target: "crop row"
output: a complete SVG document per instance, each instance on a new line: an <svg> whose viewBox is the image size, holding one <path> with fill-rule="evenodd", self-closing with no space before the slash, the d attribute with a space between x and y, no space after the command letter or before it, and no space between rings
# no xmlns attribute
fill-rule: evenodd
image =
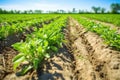
<svg viewBox="0 0 120 80"><path fill-rule="evenodd" d="M21 22L23 23L19 22L15 24L9 25L11 24L2 25L0 28L0 40L2 40L6 38L6 37L15 33L17 33L22 32L30 27L39 25L41 23L45 21L49 20L53 18L53 16L49 16L45 15L46 16L41 16L41 18L36 18L26 21ZM55 17L57 17L56 15ZM47 17L47 18L46 19L46 17Z"/></svg>
<svg viewBox="0 0 120 80"><path fill-rule="evenodd" d="M73 16L79 23L83 25L83 27L87 28L88 31L91 31L97 33L99 36L100 34L100 38L101 37L104 39L105 43L112 47L117 49L120 50L120 34L118 34L116 30L114 30L107 26L100 24L98 24L89 20L86 19L79 16Z"/></svg>
<svg viewBox="0 0 120 80"><path fill-rule="evenodd" d="M84 14L86 15L82 15L82 16L93 19L99 20L103 22L106 22L111 23L117 26L120 26L120 15L118 14Z"/></svg>
<svg viewBox="0 0 120 80"><path fill-rule="evenodd" d="M1 26L3 24L11 24L19 22L21 22L33 19L40 18L42 16L44 16L44 14L38 14L40 15L32 14L1 14L0 17L0 22Z"/></svg>
<svg viewBox="0 0 120 80"><path fill-rule="evenodd" d="M38 67L45 57L49 58L51 54L52 53L57 52L59 47L63 46L62 45L63 40L64 42L64 36L62 32L62 30L64 27L66 23L66 18L68 18L64 16L62 17L57 20L53 22L48 25L44 25L42 28L38 29L36 28L35 32L32 32L34 33L28 35L25 42L19 42L13 45L12 45L15 49L19 51L19 53L13 60L14 66L14 70L21 64L24 62L27 62L27 64L23 69L21 73L21 74L25 74L26 72L32 68L37 69Z"/></svg>

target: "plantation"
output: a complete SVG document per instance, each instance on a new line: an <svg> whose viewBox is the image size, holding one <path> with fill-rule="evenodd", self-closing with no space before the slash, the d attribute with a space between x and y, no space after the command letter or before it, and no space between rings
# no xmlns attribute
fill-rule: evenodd
<svg viewBox="0 0 120 80"><path fill-rule="evenodd" d="M120 18L120 15L118 14L98 14L100 15L96 14L92 15L87 14L89 15L84 15L82 16L87 17L93 19L99 20L105 22L114 24L116 26L120 26L120 20L119 22Z"/></svg>
<svg viewBox="0 0 120 80"><path fill-rule="evenodd" d="M120 33L119 29L120 25L120 15L118 14L13 14L1 14L0 17L0 73L0 80L120 80Z"/></svg>

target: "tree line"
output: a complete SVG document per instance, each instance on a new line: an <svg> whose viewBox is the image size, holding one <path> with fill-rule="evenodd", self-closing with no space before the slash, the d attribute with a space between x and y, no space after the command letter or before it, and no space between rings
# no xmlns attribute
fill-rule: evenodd
<svg viewBox="0 0 120 80"><path fill-rule="evenodd" d="M59 10L53 11L48 11L45 13L57 13L55 14L60 13L115 13L113 14L118 13L120 13L120 4L118 3L113 3L110 5L110 9L111 11L106 12L106 9L101 7L97 7L95 6L91 7L91 8L93 12L86 11L82 10L77 10L74 8L73 7L72 11ZM41 10L26 10L22 11L18 10L11 10L7 11L9 10L5 10L1 8L0 9L0 14L39 14L44 12Z"/></svg>
<svg viewBox="0 0 120 80"><path fill-rule="evenodd" d="M7 11L9 10L5 10L1 8L0 9L0 14L33 14L34 13L35 14L42 13L42 10L23 10L25 11L17 10L11 10Z"/></svg>
<svg viewBox="0 0 120 80"><path fill-rule="evenodd" d="M118 3L114 3L110 5L111 12L107 12L110 13L120 13L120 4ZM99 7L94 7L93 5L92 9L94 12L95 13L105 13L105 10L107 9Z"/></svg>

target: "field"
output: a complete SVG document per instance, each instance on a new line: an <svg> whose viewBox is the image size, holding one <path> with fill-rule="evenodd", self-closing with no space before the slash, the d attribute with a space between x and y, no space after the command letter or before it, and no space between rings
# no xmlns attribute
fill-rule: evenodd
<svg viewBox="0 0 120 80"><path fill-rule="evenodd" d="M120 80L120 15L118 14L1 14L0 17L0 80Z"/></svg>

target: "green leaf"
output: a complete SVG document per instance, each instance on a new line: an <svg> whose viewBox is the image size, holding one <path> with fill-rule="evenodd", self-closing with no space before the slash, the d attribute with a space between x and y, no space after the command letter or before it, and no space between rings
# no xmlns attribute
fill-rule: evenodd
<svg viewBox="0 0 120 80"><path fill-rule="evenodd" d="M12 61L15 62L19 59L25 55L21 53L18 54L18 55L14 57Z"/></svg>
<svg viewBox="0 0 120 80"><path fill-rule="evenodd" d="M39 60L40 59L36 58L33 60L33 65L36 70L38 68Z"/></svg>
<svg viewBox="0 0 120 80"><path fill-rule="evenodd" d="M51 46L51 48L53 51L58 52L58 48L54 46Z"/></svg>
<svg viewBox="0 0 120 80"><path fill-rule="evenodd" d="M28 66L24 66L26 67L22 69L21 74L22 75L23 75L29 70L33 68L33 66L29 65Z"/></svg>
<svg viewBox="0 0 120 80"><path fill-rule="evenodd" d="M47 47L48 45L48 41L46 39L44 42L44 47Z"/></svg>
<svg viewBox="0 0 120 80"><path fill-rule="evenodd" d="M13 69L16 70L16 69L21 63L22 62L26 60L25 57L26 56L17 55L19 56L16 56L13 60Z"/></svg>
<svg viewBox="0 0 120 80"><path fill-rule="evenodd" d="M46 54L45 55L46 58L50 58L50 56L48 53Z"/></svg>
<svg viewBox="0 0 120 80"><path fill-rule="evenodd" d="M38 52L40 53L44 52L42 47L40 45L37 49Z"/></svg>
<svg viewBox="0 0 120 80"><path fill-rule="evenodd" d="M21 45L20 41L19 43L16 43L11 46L15 48L13 49L19 50Z"/></svg>
<svg viewBox="0 0 120 80"><path fill-rule="evenodd" d="M46 33L45 35L42 36L46 39L47 37Z"/></svg>

